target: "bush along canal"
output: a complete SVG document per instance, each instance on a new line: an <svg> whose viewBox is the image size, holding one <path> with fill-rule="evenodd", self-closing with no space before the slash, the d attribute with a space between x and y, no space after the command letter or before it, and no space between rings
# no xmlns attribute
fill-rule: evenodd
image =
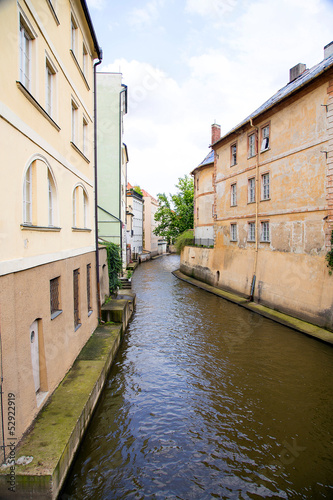
<svg viewBox="0 0 333 500"><path fill-rule="evenodd" d="M227 499L310 499L333 498L333 397L333 350L331 346L297 332L177 279L171 272L179 267L178 256L166 256L143 264L136 270L132 279L133 290L137 295L136 311L109 375L108 380L73 467L59 498L64 499L180 499L184 500L220 498Z"/></svg>

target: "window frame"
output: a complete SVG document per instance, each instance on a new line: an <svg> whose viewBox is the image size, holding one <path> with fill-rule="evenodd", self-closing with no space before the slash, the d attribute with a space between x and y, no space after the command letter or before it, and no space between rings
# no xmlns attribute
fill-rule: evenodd
<svg viewBox="0 0 333 500"><path fill-rule="evenodd" d="M253 176L248 178L248 204L253 203L255 203L256 199L256 180L255 176ZM251 186L252 181L254 181L253 186Z"/></svg>
<svg viewBox="0 0 333 500"><path fill-rule="evenodd" d="M270 123L268 123L261 127L260 132L261 137L260 138L261 145L260 150L261 153L267 151L269 148L270 150ZM266 129L268 129L268 135L264 135ZM263 148L265 138L266 139L267 139L265 148L264 146Z"/></svg>
<svg viewBox="0 0 333 500"><path fill-rule="evenodd" d="M74 327L75 331L82 326L80 315L80 268L78 268L73 270L73 303L74 323Z"/></svg>
<svg viewBox="0 0 333 500"><path fill-rule="evenodd" d="M78 115L78 111L79 107L76 101L72 98L71 101L71 141L77 148L77 144L78 133L77 129Z"/></svg>
<svg viewBox="0 0 333 500"><path fill-rule="evenodd" d="M237 223L230 223L230 241L233 242L237 242L238 240L238 234L237 227Z"/></svg>
<svg viewBox="0 0 333 500"><path fill-rule="evenodd" d="M264 220L266 221L261 221L261 232L260 241L263 243L270 243L270 235L271 237L270 230L270 224L268 220Z"/></svg>
<svg viewBox="0 0 333 500"><path fill-rule="evenodd" d="M71 13L71 49L74 55L76 56L77 52L77 47L78 39L77 32L78 28L78 24L75 18L73 13Z"/></svg>
<svg viewBox="0 0 333 500"><path fill-rule="evenodd" d="M261 174L261 201L267 201L271 199L271 187L270 176L270 172L265 172ZM268 179L268 182L265 182L266 179Z"/></svg>
<svg viewBox="0 0 333 500"><path fill-rule="evenodd" d="M26 171L24 179L23 196L23 223L31 226L33 222L32 217L32 207L33 203L32 196L32 173L33 163L32 161Z"/></svg>
<svg viewBox="0 0 333 500"><path fill-rule="evenodd" d="M82 151L83 153L87 158L88 154L88 121L86 117L84 116L83 115L82 124Z"/></svg>
<svg viewBox="0 0 333 500"><path fill-rule="evenodd" d="M90 316L91 315L93 311L92 304L92 297L91 282L92 284L91 277L91 270L92 268L91 263L88 263L86 268L87 272L87 302L88 316Z"/></svg>
<svg viewBox="0 0 333 500"><path fill-rule="evenodd" d="M60 276L57 277L50 280L50 306L51 320L55 319L58 316L62 313L61 302L61 281ZM56 288L56 290L53 289Z"/></svg>
<svg viewBox="0 0 333 500"><path fill-rule="evenodd" d="M30 93L32 89L32 42L35 38L32 33L22 15L20 13L20 75L19 82L23 85Z"/></svg>
<svg viewBox="0 0 333 500"><path fill-rule="evenodd" d="M237 140L235 143L231 144L230 149L230 165L231 167L237 165ZM234 152L233 149L233 148L235 148Z"/></svg>
<svg viewBox="0 0 333 500"><path fill-rule="evenodd" d="M247 241L250 242L255 242L256 240L256 225L255 221L249 221L248 224L248 236Z"/></svg>
<svg viewBox="0 0 333 500"><path fill-rule="evenodd" d="M237 206L237 182L233 183L232 183L230 187L230 206L233 207Z"/></svg>
<svg viewBox="0 0 333 500"><path fill-rule="evenodd" d="M257 134L255 131L248 134L248 159L255 157L257 154ZM252 137L253 139L253 144L252 141Z"/></svg>

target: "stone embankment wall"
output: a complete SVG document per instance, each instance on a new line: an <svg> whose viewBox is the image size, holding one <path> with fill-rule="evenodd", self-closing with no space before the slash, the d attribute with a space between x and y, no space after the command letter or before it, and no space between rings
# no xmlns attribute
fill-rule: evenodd
<svg viewBox="0 0 333 500"><path fill-rule="evenodd" d="M254 290L253 300L269 307L333 331L333 276L329 275L324 255L291 254L282 252L259 251L257 258L256 284ZM180 270L185 274L227 291L231 291L250 298L255 256L255 250L251 253L247 250L235 252L233 248L217 249L185 247L182 252L181 257Z"/></svg>

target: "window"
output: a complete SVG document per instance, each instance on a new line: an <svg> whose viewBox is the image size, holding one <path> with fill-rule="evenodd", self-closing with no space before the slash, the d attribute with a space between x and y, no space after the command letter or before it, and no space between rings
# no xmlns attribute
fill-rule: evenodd
<svg viewBox="0 0 333 500"><path fill-rule="evenodd" d="M80 308L79 285L79 278L80 274L79 269L77 269L73 271L73 289L74 311L74 327L76 331L81 325L80 320L80 313L79 306Z"/></svg>
<svg viewBox="0 0 333 500"><path fill-rule="evenodd" d="M31 92L31 74L32 70L31 65L32 43L32 34L28 31L27 26L23 23L23 19L21 17L20 24L20 82Z"/></svg>
<svg viewBox="0 0 333 500"><path fill-rule="evenodd" d="M85 44L83 44L83 63L82 70L85 77L87 80L88 62L88 53Z"/></svg>
<svg viewBox="0 0 333 500"><path fill-rule="evenodd" d="M56 71L53 65L49 59L47 57L46 62L46 101L45 99L46 104L45 108L48 115L52 117L54 114L54 108L53 110L54 105L55 97L54 99L55 91L55 86L54 84Z"/></svg>
<svg viewBox="0 0 333 500"><path fill-rule="evenodd" d="M23 212L24 210L23 218L23 222L26 224L32 224L32 165L30 165L26 173L24 182L23 203Z"/></svg>
<svg viewBox="0 0 333 500"><path fill-rule="evenodd" d="M72 99L71 104L71 117L72 137L72 141L75 145L77 137L77 134L76 128L77 126L77 113L78 107L74 101Z"/></svg>
<svg viewBox="0 0 333 500"><path fill-rule="evenodd" d="M270 233L269 222L267 221L263 222L261 222L261 241L264 242L270 242Z"/></svg>
<svg viewBox="0 0 333 500"><path fill-rule="evenodd" d="M231 166L232 166L236 165L237 161L237 146L238 145L235 144L231 145Z"/></svg>
<svg viewBox="0 0 333 500"><path fill-rule="evenodd" d="M261 129L262 142L261 145L261 151L264 151L268 149L269 147L269 125L267 125Z"/></svg>
<svg viewBox="0 0 333 500"><path fill-rule="evenodd" d="M255 241L256 237L255 232L255 222L249 222L248 225L248 241L252 242Z"/></svg>
<svg viewBox="0 0 333 500"><path fill-rule="evenodd" d="M262 175L262 200L266 200L270 199L270 182L269 173L266 173Z"/></svg>
<svg viewBox="0 0 333 500"><path fill-rule="evenodd" d="M235 183L231 185L231 206L236 206L237 204L237 187L236 183Z"/></svg>
<svg viewBox="0 0 333 500"><path fill-rule="evenodd" d="M87 267L87 301L88 313L90 313L92 312L91 295L91 264L88 264Z"/></svg>
<svg viewBox="0 0 333 500"><path fill-rule="evenodd" d="M233 241L237 241L237 224L230 224L230 240Z"/></svg>
<svg viewBox="0 0 333 500"><path fill-rule="evenodd" d="M88 229L88 197L84 187L82 185L78 185L74 188L73 195L73 228L78 229Z"/></svg>
<svg viewBox="0 0 333 500"><path fill-rule="evenodd" d="M77 24L72 14L71 19L71 49L74 54L76 53L77 34Z"/></svg>
<svg viewBox="0 0 333 500"><path fill-rule="evenodd" d="M256 134L254 133L248 136L248 157L250 158L256 155Z"/></svg>
<svg viewBox="0 0 333 500"><path fill-rule="evenodd" d="M49 221L49 226L52 226L53 224L54 219L53 208L53 195L52 182L49 176L48 178L48 205Z"/></svg>
<svg viewBox="0 0 333 500"><path fill-rule="evenodd" d="M88 153L88 123L86 119L84 117L83 119L83 139L82 152L83 152L86 157Z"/></svg>
<svg viewBox="0 0 333 500"><path fill-rule="evenodd" d="M197 219L199 219L199 207L197 207Z"/></svg>
<svg viewBox="0 0 333 500"><path fill-rule="evenodd" d="M30 164L25 173L23 185L23 225L30 225L42 227L49 227L55 229L57 221L57 194L55 181L51 170L47 162L41 155L38 155Z"/></svg>
<svg viewBox="0 0 333 500"><path fill-rule="evenodd" d="M199 189L199 177L197 177L197 192Z"/></svg>
<svg viewBox="0 0 333 500"><path fill-rule="evenodd" d="M51 319L53 319L59 315L62 312L60 304L60 277L56 277L58 278L51 279L50 282L50 301Z"/></svg>
<svg viewBox="0 0 333 500"><path fill-rule="evenodd" d="M248 203L252 203L255 202L255 177L248 179Z"/></svg>

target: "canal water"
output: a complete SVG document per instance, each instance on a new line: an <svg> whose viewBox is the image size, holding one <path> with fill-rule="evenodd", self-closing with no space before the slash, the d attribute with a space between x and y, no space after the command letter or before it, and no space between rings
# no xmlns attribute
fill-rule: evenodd
<svg viewBox="0 0 333 500"><path fill-rule="evenodd" d="M179 267L178 256L167 256L143 264L135 271L132 281L137 297L136 311L110 374L102 397L60 498L65 499L185 499L308 499L333 498L333 348L280 325L179 280L170 273Z"/></svg>

